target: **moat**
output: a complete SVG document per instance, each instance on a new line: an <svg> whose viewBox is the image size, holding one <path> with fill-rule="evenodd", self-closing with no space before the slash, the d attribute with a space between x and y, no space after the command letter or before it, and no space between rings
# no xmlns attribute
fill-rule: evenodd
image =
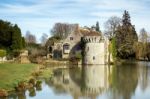
<svg viewBox="0 0 150 99"><path fill-rule="evenodd" d="M20 93L13 93L8 97L3 99L150 99L150 63L148 62L135 62L133 63L126 63L122 65L113 66L95 65L90 65L72 68L60 68L62 67L56 68L52 68L53 70L53 76L42 80L42 85L40 88L36 88L31 90L27 90L26 92Z"/></svg>

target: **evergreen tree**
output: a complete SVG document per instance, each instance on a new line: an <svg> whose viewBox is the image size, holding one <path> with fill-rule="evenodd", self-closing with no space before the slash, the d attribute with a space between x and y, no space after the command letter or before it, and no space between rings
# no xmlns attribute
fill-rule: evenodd
<svg viewBox="0 0 150 99"><path fill-rule="evenodd" d="M0 48L9 48L11 45L11 39L13 30L12 25L11 23L6 21L0 20Z"/></svg>
<svg viewBox="0 0 150 99"><path fill-rule="evenodd" d="M6 49L6 50L11 52L13 50L17 49L21 49L22 47L22 41L21 32L20 28L16 25L11 24L11 23L6 21L0 20L0 49Z"/></svg>
<svg viewBox="0 0 150 99"><path fill-rule="evenodd" d="M22 43L21 30L20 29L16 24L13 29L12 41L12 45L11 46L12 50L14 50L18 49L18 50L22 49Z"/></svg>
<svg viewBox="0 0 150 99"><path fill-rule="evenodd" d="M22 48L25 48L26 46L25 38L23 36L22 38Z"/></svg>
<svg viewBox="0 0 150 99"><path fill-rule="evenodd" d="M116 34L117 51L117 55L122 58L136 57L135 56L134 43L138 41L137 33L136 32L134 27L131 23L130 19L130 15L129 15L128 11L124 11L123 17L122 20L122 26L119 26Z"/></svg>
<svg viewBox="0 0 150 99"><path fill-rule="evenodd" d="M96 25L96 31L99 32L100 32L99 22L97 20Z"/></svg>

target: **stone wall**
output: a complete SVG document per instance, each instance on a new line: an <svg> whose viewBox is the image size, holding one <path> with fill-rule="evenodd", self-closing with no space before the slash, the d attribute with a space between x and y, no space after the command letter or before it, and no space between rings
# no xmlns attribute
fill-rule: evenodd
<svg viewBox="0 0 150 99"><path fill-rule="evenodd" d="M86 43L85 47L85 51L84 62L83 60L84 64L105 64L105 63L104 59L105 61L104 53L105 49L104 48L104 43L102 42L100 43Z"/></svg>
<svg viewBox="0 0 150 99"><path fill-rule="evenodd" d="M0 57L0 64L2 62L6 62L7 60L6 56L4 57Z"/></svg>
<svg viewBox="0 0 150 99"><path fill-rule="evenodd" d="M109 57L109 53L108 49L109 43L107 40L108 39L104 39L100 36L87 36L83 37L84 46L83 53L84 53L83 56L83 64L92 64L90 65L95 64L103 64L101 65L105 64L108 64ZM110 61L112 61L112 57L111 57L112 55L110 54Z"/></svg>
<svg viewBox="0 0 150 99"><path fill-rule="evenodd" d="M105 64L106 62L106 50L108 49L105 49L105 45L106 47L104 39L103 40L101 36L85 36L84 38L83 36L83 41L85 45L85 46L83 50L84 51L83 58L84 56L83 60L83 64Z"/></svg>
<svg viewBox="0 0 150 99"><path fill-rule="evenodd" d="M28 52L29 51L25 50L20 54L19 58L19 62L22 63L30 63L28 56Z"/></svg>
<svg viewBox="0 0 150 99"><path fill-rule="evenodd" d="M63 46L65 44L69 44L69 48L68 53L63 53L63 58L69 58L74 57L75 53L77 50L77 48L76 48L80 42L81 38L83 35L81 33L77 32L72 32L63 42Z"/></svg>

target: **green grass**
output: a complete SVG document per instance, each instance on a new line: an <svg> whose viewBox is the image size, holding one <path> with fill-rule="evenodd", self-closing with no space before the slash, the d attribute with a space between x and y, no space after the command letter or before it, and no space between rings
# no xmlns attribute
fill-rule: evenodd
<svg viewBox="0 0 150 99"><path fill-rule="evenodd" d="M31 73L36 69L37 65L35 64L24 64L8 63L0 63L0 89L11 90L15 89L14 88L18 83L18 82L22 81L26 81L27 80L31 77Z"/></svg>
<svg viewBox="0 0 150 99"><path fill-rule="evenodd" d="M53 69L49 68L45 68L47 69L44 69L39 77L42 78L46 79L51 77L53 73Z"/></svg>

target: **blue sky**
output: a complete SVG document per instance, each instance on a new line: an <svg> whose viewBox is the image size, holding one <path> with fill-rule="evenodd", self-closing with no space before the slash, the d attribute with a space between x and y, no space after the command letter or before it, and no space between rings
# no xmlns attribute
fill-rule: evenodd
<svg viewBox="0 0 150 99"><path fill-rule="evenodd" d="M149 33L150 31L150 4L150 0L0 0L0 19L6 20L11 22L14 24L18 24L22 31L23 35L29 30L31 33L36 35L38 39L39 39L42 34L43 33L47 33L50 37L50 30L54 24L54 23L59 22L75 23L79 23L81 27L82 26L89 26L93 25L98 21L99 21L101 30L103 31L104 29L104 23L109 17L114 16L122 17L123 12L124 10L128 10L130 14L131 18L132 24L134 24L137 32L139 32L140 29L144 27Z"/></svg>

